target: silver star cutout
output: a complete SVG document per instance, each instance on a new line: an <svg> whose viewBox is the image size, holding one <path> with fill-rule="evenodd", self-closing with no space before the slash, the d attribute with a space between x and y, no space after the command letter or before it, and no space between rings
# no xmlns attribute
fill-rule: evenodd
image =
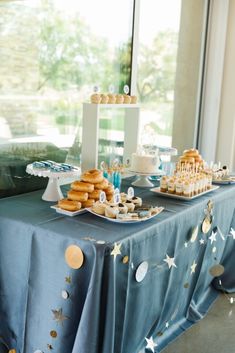
<svg viewBox="0 0 235 353"><path fill-rule="evenodd" d="M202 246L205 242L205 240L204 239L200 239L199 241Z"/></svg>
<svg viewBox="0 0 235 353"><path fill-rule="evenodd" d="M168 328L169 326L169 322L166 322L165 327Z"/></svg>
<svg viewBox="0 0 235 353"><path fill-rule="evenodd" d="M184 244L185 249L186 248L188 247L188 243L186 241Z"/></svg>
<svg viewBox="0 0 235 353"><path fill-rule="evenodd" d="M69 319L69 317L63 315L62 310L62 308L58 309L60 310L52 310L52 312L54 316L53 321L54 319L57 323L61 323L63 326L63 321L67 319Z"/></svg>
<svg viewBox="0 0 235 353"><path fill-rule="evenodd" d="M208 238L211 240L211 244L216 241L216 238L217 232L212 231L211 236Z"/></svg>
<svg viewBox="0 0 235 353"><path fill-rule="evenodd" d="M114 246L113 251L112 249L111 255L114 256L114 260L116 259L117 255L121 255L121 251L120 250L121 246L121 242L120 244L115 243Z"/></svg>
<svg viewBox="0 0 235 353"><path fill-rule="evenodd" d="M194 260L192 267L191 265L191 274L195 273L195 270L197 265Z"/></svg>
<svg viewBox="0 0 235 353"><path fill-rule="evenodd" d="M225 238L220 228L218 227L217 226L218 232L223 241L225 240Z"/></svg>
<svg viewBox="0 0 235 353"><path fill-rule="evenodd" d="M231 236L232 236L235 241L235 231L231 226L230 235Z"/></svg>
<svg viewBox="0 0 235 353"><path fill-rule="evenodd" d="M152 336L151 335L150 339L146 338L145 339L147 342L146 349L152 349L150 350L154 353L154 347L158 346L157 345L153 340Z"/></svg>
<svg viewBox="0 0 235 353"><path fill-rule="evenodd" d="M174 261L174 257L172 258L170 258L166 253L166 259L162 260L167 263L169 268L169 270L172 266L176 268L177 267Z"/></svg>

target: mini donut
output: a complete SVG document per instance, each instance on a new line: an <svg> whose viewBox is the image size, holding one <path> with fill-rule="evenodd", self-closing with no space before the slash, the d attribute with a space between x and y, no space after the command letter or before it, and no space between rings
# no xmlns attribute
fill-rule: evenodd
<svg viewBox="0 0 235 353"><path fill-rule="evenodd" d="M109 97L108 102L108 104L115 104L116 100L116 95L114 94L108 94L108 99Z"/></svg>
<svg viewBox="0 0 235 353"><path fill-rule="evenodd" d="M105 190L106 195L113 195L114 191L114 187L113 184L109 183L107 188Z"/></svg>
<svg viewBox="0 0 235 353"><path fill-rule="evenodd" d="M103 191L99 189L95 189L93 192L89 193L89 198L92 199L99 200L100 194L100 193Z"/></svg>
<svg viewBox="0 0 235 353"><path fill-rule="evenodd" d="M94 191L94 185L92 184L81 181L74 181L71 185L72 190L86 192L90 192Z"/></svg>
<svg viewBox="0 0 235 353"><path fill-rule="evenodd" d="M93 206L95 202L95 200L93 199L88 199L87 201L83 201L82 203L82 207L84 208L88 208Z"/></svg>
<svg viewBox="0 0 235 353"><path fill-rule="evenodd" d="M106 200L112 202L114 202L113 195L114 197L114 192L111 194L106 195Z"/></svg>
<svg viewBox="0 0 235 353"><path fill-rule="evenodd" d="M75 211L80 210L82 205L81 204L80 202L66 199L62 199L58 201L58 204L59 208L64 209L62 210Z"/></svg>
<svg viewBox="0 0 235 353"><path fill-rule="evenodd" d="M101 183L103 180L103 175L102 171L101 171L97 169L92 169L87 171L82 174L81 179L82 181L93 184Z"/></svg>
<svg viewBox="0 0 235 353"><path fill-rule="evenodd" d="M105 177L101 183L99 183L95 184L95 189L105 190L106 189L109 187L109 183L107 179Z"/></svg>
<svg viewBox="0 0 235 353"><path fill-rule="evenodd" d="M69 192L68 190L67 196L69 200L78 201L82 202L87 201L88 197L88 193L79 191L71 190Z"/></svg>

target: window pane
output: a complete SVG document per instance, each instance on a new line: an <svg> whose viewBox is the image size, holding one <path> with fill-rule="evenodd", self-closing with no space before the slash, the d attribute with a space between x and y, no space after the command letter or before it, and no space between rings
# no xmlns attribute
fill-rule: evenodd
<svg viewBox="0 0 235 353"><path fill-rule="evenodd" d="M23 1L0 1L0 55L1 59L0 76L0 196L5 196L43 186L45 182L42 178L32 177L25 174L25 168L28 163L35 160L48 159L60 162L65 161L76 165L80 165L82 102L88 101L94 85L98 85L101 92L107 92L111 84L115 86L116 92L123 90L123 86L130 83L130 74L133 4L133 0L120 0L116 7L116 1L102 0L98 2L91 0L27 0Z"/></svg>
<svg viewBox="0 0 235 353"><path fill-rule="evenodd" d="M142 107L141 121L143 134L140 142L176 147L180 150L193 146L195 132L198 98L198 88L200 84L202 50L204 39L204 23L206 7L204 0L146 0L140 2L140 43L138 61L138 85L137 89Z"/></svg>

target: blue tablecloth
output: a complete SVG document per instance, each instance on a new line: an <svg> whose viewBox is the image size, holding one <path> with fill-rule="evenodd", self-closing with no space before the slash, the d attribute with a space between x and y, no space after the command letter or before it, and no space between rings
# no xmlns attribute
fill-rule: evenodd
<svg viewBox="0 0 235 353"><path fill-rule="evenodd" d="M224 186L214 192L189 202L169 199L160 197L146 189L136 190L146 202L165 207L165 211L147 222L135 224L115 224L87 213L76 217L68 217L60 215L50 208L50 204L41 200L41 191L30 193L0 200L0 352L15 348L18 353L47 352L52 349L57 353L137 353L143 349L147 352L158 352L176 337L205 315L221 289L229 291L235 291L235 277L234 273L235 259L234 253L235 247L235 186ZM80 269L71 269L65 260L65 251L71 245L77 245L84 253L84 263ZM201 228L208 200L212 200L214 205L214 215L212 228L207 234L203 234ZM142 282L136 282L136 272L143 261L148 262L148 270ZM219 277L214 277L210 272L211 268L219 263L225 266L225 273ZM198 226L199 231L197 237L192 236L192 229ZM113 255L113 248L120 248L121 254Z"/></svg>

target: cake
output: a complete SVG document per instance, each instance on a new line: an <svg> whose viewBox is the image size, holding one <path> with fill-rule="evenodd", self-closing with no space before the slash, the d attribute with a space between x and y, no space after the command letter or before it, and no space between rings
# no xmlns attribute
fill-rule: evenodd
<svg viewBox="0 0 235 353"><path fill-rule="evenodd" d="M143 154L133 153L131 159L131 168L130 166L131 171L145 174L153 173L154 175L157 171L158 173L159 163L159 159L157 154L152 155L150 154Z"/></svg>

